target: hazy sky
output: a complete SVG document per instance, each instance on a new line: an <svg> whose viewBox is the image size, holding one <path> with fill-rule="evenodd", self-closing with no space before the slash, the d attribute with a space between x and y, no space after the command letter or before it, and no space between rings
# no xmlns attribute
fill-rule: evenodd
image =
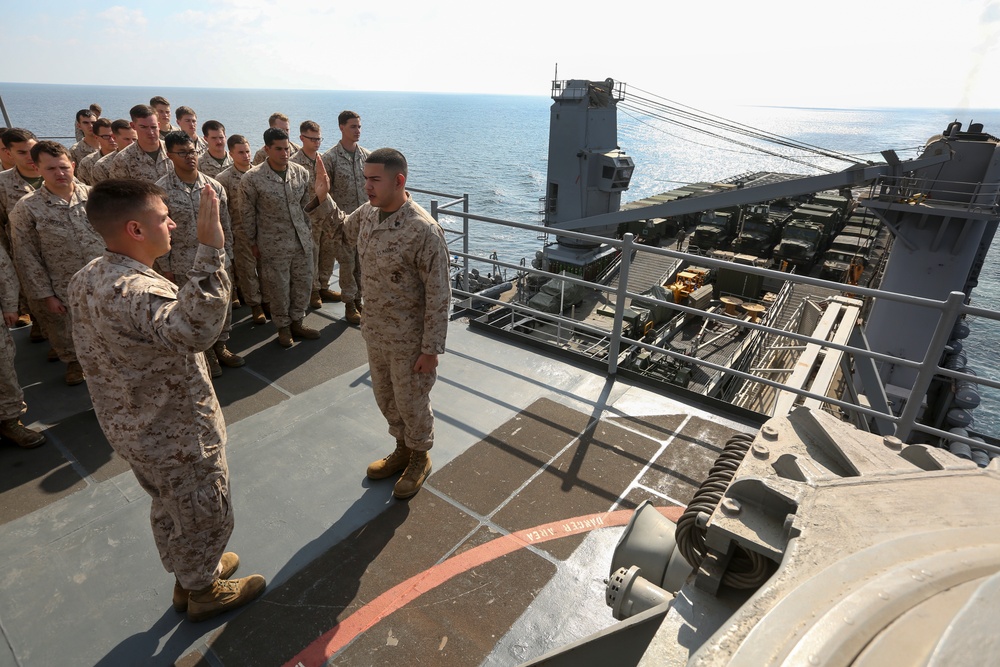
<svg viewBox="0 0 1000 667"><path fill-rule="evenodd" d="M816 2L798 0L574 1L379 0L353 3L318 0L173 0L157 3L47 0L30 3L2 1L3 59L0 80L22 82L221 87L422 91L548 95L557 62L559 78L612 79L688 104L715 102L816 107L937 107L949 109L1000 108L1000 0L839 0Z"/></svg>

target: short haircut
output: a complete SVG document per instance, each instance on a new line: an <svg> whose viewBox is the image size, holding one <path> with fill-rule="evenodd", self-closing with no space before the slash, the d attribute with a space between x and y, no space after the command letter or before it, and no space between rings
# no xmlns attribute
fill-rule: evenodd
<svg viewBox="0 0 1000 667"><path fill-rule="evenodd" d="M283 130L276 128L268 128L263 134L263 139L266 146L271 146L275 141L288 140L288 134Z"/></svg>
<svg viewBox="0 0 1000 667"><path fill-rule="evenodd" d="M243 144L249 145L249 141L242 135L238 134L235 134L228 137L227 141L227 145L228 149L232 150L235 146Z"/></svg>
<svg viewBox="0 0 1000 667"><path fill-rule="evenodd" d="M402 173L405 178L408 174L408 167L406 159L400 151L390 148L381 148L372 152L365 161L367 163L384 165L385 169L394 173Z"/></svg>
<svg viewBox="0 0 1000 667"><path fill-rule="evenodd" d="M60 143L48 140L44 140L35 144L31 149L30 154L33 162L38 163L41 154L46 154L56 158L65 155L72 163L73 159L66 147Z"/></svg>
<svg viewBox="0 0 1000 667"><path fill-rule="evenodd" d="M125 130L131 129L129 121L124 119L117 119L111 123L111 128L113 132L117 134Z"/></svg>
<svg viewBox="0 0 1000 667"><path fill-rule="evenodd" d="M163 139L166 150L169 151L175 147L190 144L194 144L193 140L182 129L168 133Z"/></svg>
<svg viewBox="0 0 1000 667"><path fill-rule="evenodd" d="M19 143L33 140L37 140L37 138L31 131L24 128L19 128L16 127L7 129L2 133L2 141L5 147L9 149L11 148L13 143Z"/></svg>
<svg viewBox="0 0 1000 667"><path fill-rule="evenodd" d="M131 120L135 121L141 118L147 118L155 116L155 112L152 106L140 104L132 107L129 112Z"/></svg>
<svg viewBox="0 0 1000 667"><path fill-rule="evenodd" d="M96 117L94 113L91 109L87 108L88 109L82 109L76 112L75 121L78 122L85 117Z"/></svg>
<svg viewBox="0 0 1000 667"><path fill-rule="evenodd" d="M347 110L343 110L338 116L338 124L342 126L347 124L349 120L357 118L360 121L361 118L359 114L353 111Z"/></svg>
<svg viewBox="0 0 1000 667"><path fill-rule="evenodd" d="M111 129L112 125L112 121L106 118L98 118L93 125L93 129L95 133L100 129L105 128Z"/></svg>
<svg viewBox="0 0 1000 667"><path fill-rule="evenodd" d="M193 109L187 106L179 106L175 112L175 116L178 121L183 117L189 115L194 116L198 116Z"/></svg>
<svg viewBox="0 0 1000 667"><path fill-rule="evenodd" d="M103 109L101 105L97 103L92 103L89 107L92 112L97 116L100 117L103 111Z"/></svg>
<svg viewBox="0 0 1000 667"><path fill-rule="evenodd" d="M273 127L274 123L279 120L288 122L289 120L288 116L280 112L274 112L269 118L269 127Z"/></svg>
<svg viewBox="0 0 1000 667"><path fill-rule="evenodd" d="M163 189L147 181L128 179L108 179L100 182L91 188L85 207L88 220L97 232L106 238L113 236L130 220L134 220L152 208L152 199L157 198L164 202L166 194Z"/></svg>
<svg viewBox="0 0 1000 667"><path fill-rule="evenodd" d="M154 106L163 105L170 106L169 101L165 98L161 96L153 96L149 102L149 106Z"/></svg>
<svg viewBox="0 0 1000 667"><path fill-rule="evenodd" d="M223 124L216 120L209 120L202 124L202 128L203 136L207 136L210 131L220 131L225 132L225 128Z"/></svg>
<svg viewBox="0 0 1000 667"><path fill-rule="evenodd" d="M308 131L319 132L321 131L319 124L314 121L307 120L300 123L300 134L303 134Z"/></svg>

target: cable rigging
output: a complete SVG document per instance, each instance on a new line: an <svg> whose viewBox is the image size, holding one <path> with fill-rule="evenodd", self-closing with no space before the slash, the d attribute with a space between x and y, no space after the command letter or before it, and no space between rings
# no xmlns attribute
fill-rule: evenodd
<svg viewBox="0 0 1000 667"><path fill-rule="evenodd" d="M836 160L853 164L869 162L862 157L828 149L756 128L684 105L633 86L629 96L619 106L640 115L649 117L741 147L756 153L760 153L794 162L826 172L832 172L836 170L809 162L802 158L810 156ZM789 155L740 140L738 135L750 140L764 142L803 152L803 156ZM689 141L698 145L709 146L672 134L633 115L627 114L637 121L679 139ZM746 151L730 151L742 154ZM634 91L650 96L646 97Z"/></svg>

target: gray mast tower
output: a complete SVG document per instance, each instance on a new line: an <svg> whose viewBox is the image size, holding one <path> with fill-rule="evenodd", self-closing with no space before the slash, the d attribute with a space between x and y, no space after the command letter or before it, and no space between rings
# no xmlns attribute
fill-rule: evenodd
<svg viewBox="0 0 1000 667"><path fill-rule="evenodd" d="M544 224L548 226L561 222L618 211L622 192L628 188L634 167L633 161L617 145L617 103L624 98L624 85L607 79L599 82L584 80L554 81L552 91L553 103L550 114L547 187L544 202ZM558 236L557 243L546 247L543 260L550 271L565 271L591 279L612 260L616 250L602 245ZM618 226L613 225L606 228L588 229L591 234L613 236Z"/></svg>
<svg viewBox="0 0 1000 667"><path fill-rule="evenodd" d="M922 157L951 154L949 161L915 171L908 177L882 177L872 197L859 202L882 219L895 237L880 286L884 290L944 301L953 292L963 292L968 302L997 229L1000 194L1000 139L983 132L982 124L973 124L964 132L961 123L952 122L943 134L928 139ZM922 362L940 313L918 305L876 298L865 329L869 349ZM926 403L922 421L944 427L966 424L948 424L944 414L950 406L951 387L924 395L928 387L915 387L916 368L884 363L878 373L896 415L916 391L922 395L912 398ZM952 349L960 348L961 327L955 327ZM883 153L891 165L895 157L893 153Z"/></svg>

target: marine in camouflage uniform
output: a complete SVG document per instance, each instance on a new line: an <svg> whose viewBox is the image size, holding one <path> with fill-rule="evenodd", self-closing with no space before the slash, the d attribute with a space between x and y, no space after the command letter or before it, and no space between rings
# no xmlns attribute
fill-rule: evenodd
<svg viewBox="0 0 1000 667"><path fill-rule="evenodd" d="M34 183L41 185L41 179L34 179L30 181L21 175L19 170L15 167L0 173L0 222L3 228L3 232L0 236L0 242L6 252L11 253L10 238L9 215L19 201L36 190Z"/></svg>
<svg viewBox="0 0 1000 667"><path fill-rule="evenodd" d="M331 180L331 195L340 210L349 215L368 200L364 190L365 182L363 169L370 152L358 145L352 154L339 142L323 155L323 160ZM360 305L362 296L361 287L358 283L359 270L354 249L346 240L343 229L339 221L333 221L334 252L337 260L340 264L339 281L342 301L346 304Z"/></svg>
<svg viewBox="0 0 1000 667"><path fill-rule="evenodd" d="M95 184L93 173L94 166L99 159L117 150L116 138L112 129L112 122L105 118L98 118L92 123L91 132L98 145L96 150L89 153L75 163L75 177L89 186Z"/></svg>
<svg viewBox="0 0 1000 667"><path fill-rule="evenodd" d="M262 266L261 280L270 303L272 320L279 331L303 320L307 308L313 282L312 241L312 224L318 224L323 217L335 214L333 201L327 196L323 202L315 201L315 194L308 186L311 179L305 167L289 162L284 177L265 162L246 172L240 184L241 194L242 226L251 245L259 249Z"/></svg>
<svg viewBox="0 0 1000 667"><path fill-rule="evenodd" d="M198 247L188 281L179 287L151 268L154 258L169 250L172 224L158 188L146 182L110 182L96 186L87 209L105 238L108 250L76 274L70 285L70 304L75 320L74 332L88 376L93 406L102 429L115 451L129 464L142 488L151 496L150 522L163 567L176 576L173 599L174 610L187 612L189 620L202 620L255 599L266 586L260 575L228 580L240 562L236 555L224 551L234 526L226 451L226 425L202 352L218 337L230 304L231 283L224 269L224 237L211 187L201 198ZM142 233L136 235L132 219Z"/></svg>
<svg viewBox="0 0 1000 667"><path fill-rule="evenodd" d="M93 175L94 167L99 159L107 156L101 154L100 151L95 151L85 156L76 166L75 175L80 181L88 185L92 185L95 183Z"/></svg>
<svg viewBox="0 0 1000 667"><path fill-rule="evenodd" d="M197 219L203 189L211 186L220 202L220 218L225 237L226 271L231 268L233 241L227 194L219 182L199 172L194 183L189 185L180 180L176 172L172 171L155 183L167 193L165 199L170 217L177 226L171 234L171 251L157 260L156 267L159 272L179 284L183 284L191 277L199 244L197 238ZM223 348L230 337L232 326L232 308L230 303L222 330L214 346L221 343ZM241 365L242 359L232 362Z"/></svg>
<svg viewBox="0 0 1000 667"><path fill-rule="evenodd" d="M92 131L99 144L98 150L89 153L76 163L75 176L87 185L92 185L96 183L94 171L95 165L102 158L117 151L116 137L112 129L112 122L104 118L99 118L93 123Z"/></svg>
<svg viewBox="0 0 1000 667"><path fill-rule="evenodd" d="M201 193L205 187L213 187L220 202L220 217L225 236L225 249L227 260L231 260L233 240L227 193L219 181L199 173L196 181L189 185L180 180L176 172L172 171L155 183L166 192L166 202L171 217L177 227L171 235L172 240L170 252L157 260L156 268L162 273L174 275L175 282L182 283L186 282L198 248L197 233L197 219Z"/></svg>
<svg viewBox="0 0 1000 667"><path fill-rule="evenodd" d="M137 134L131 127L128 121L121 119L112 122L111 127L115 140L116 149L98 158L91 171L92 185L110 178L110 171L115 157L131 143L135 143Z"/></svg>
<svg viewBox="0 0 1000 667"><path fill-rule="evenodd" d="M344 223L345 238L356 247L360 261L362 285L368 297L361 330L368 350L370 376L376 401L389 426L389 432L396 440L396 450L368 466L367 475L370 479L382 479L403 471L393 490L394 497L407 499L418 492L431 469L430 451L434 437L430 392L435 381L439 355L444 353L450 304L449 254L441 227L405 192L406 160L397 150L382 148L370 154L365 170L369 200L347 217Z"/></svg>
<svg viewBox="0 0 1000 667"><path fill-rule="evenodd" d="M13 253L10 237L9 215L19 200L41 187L43 180L30 157L30 149L37 142L33 133L22 128L14 128L4 133L4 140L10 143L10 147L5 145L15 164L14 168L0 172L0 244L12 259ZM22 288L19 310L21 316L18 321L18 325L32 324L30 340L37 343L46 339L38 321L30 319L30 306ZM38 175L33 177L23 175L33 173Z"/></svg>
<svg viewBox="0 0 1000 667"><path fill-rule="evenodd" d="M78 167L87 156L99 151L99 148L96 148L87 143L85 139L82 139L77 142L69 149L71 158Z"/></svg>
<svg viewBox="0 0 1000 667"><path fill-rule="evenodd" d="M226 169L233 165L233 162L227 151L224 161L220 162L212 156L210 152L207 150L199 156L198 166L199 172L207 176L217 179L219 174Z"/></svg>
<svg viewBox="0 0 1000 667"><path fill-rule="evenodd" d="M153 534L163 565L187 591L206 588L214 581L233 527L224 419L201 353L217 339L228 309L230 285L224 266L224 250L199 245L188 281L179 287L136 259L109 251L87 265L72 280L69 300L75 321L75 334L97 418L111 446L130 466L140 484L152 498L150 517Z"/></svg>
<svg viewBox="0 0 1000 667"><path fill-rule="evenodd" d="M380 222L380 210L366 202L344 221L345 238L355 239L361 266L362 284L366 294L365 317L360 328L368 348L373 388L377 404L388 422L390 434L413 450L426 451L433 445L433 417L429 396L437 373L413 373L412 368L419 354L439 355L444 353L450 304L449 254L441 227L425 210L411 199L407 192L407 202L398 210Z"/></svg>
<svg viewBox="0 0 1000 667"><path fill-rule="evenodd" d="M108 154L100 157L95 162L91 170L91 185L93 185L109 178L110 178L110 170L114 160L120 151L116 150Z"/></svg>
<svg viewBox="0 0 1000 667"><path fill-rule="evenodd" d="M196 135L192 140L195 146L195 149L198 153L199 157L206 153L208 150L208 145L204 138Z"/></svg>
<svg viewBox="0 0 1000 667"><path fill-rule="evenodd" d="M239 289L245 303L255 310L260 307L263 301L260 281L258 273L258 260L253 256L252 245L247 236L242 220L242 206L241 181L246 172L242 172L233 164L218 175L218 181L226 191L233 236L233 261Z"/></svg>
<svg viewBox="0 0 1000 667"><path fill-rule="evenodd" d="M255 166L264 162L267 157L264 147L260 147L253 157L252 164ZM291 149L291 156L294 156L302 147L289 140L289 145Z"/></svg>
<svg viewBox="0 0 1000 667"><path fill-rule="evenodd" d="M19 419L26 411L23 392L16 375L14 360L16 350L14 341L6 325L0 325L0 420ZM18 308L19 285L12 261L4 249L0 249L0 309L4 313L16 313Z"/></svg>
<svg viewBox="0 0 1000 667"><path fill-rule="evenodd" d="M312 225L314 274L312 291L318 300L320 290L328 291L335 262L335 247L332 234L334 223L339 227L340 222L334 215ZM315 184L315 169L316 159L308 156L305 151L300 149L290 158L290 162L298 164L307 170L309 177L309 189L311 192ZM319 307L321 303L312 305Z"/></svg>
<svg viewBox="0 0 1000 667"><path fill-rule="evenodd" d="M154 183L174 169L167 156L165 147L160 139L159 146L159 151L155 159L143 151L138 141L120 151L113 160L109 174L111 178L120 179L135 179Z"/></svg>
<svg viewBox="0 0 1000 667"><path fill-rule="evenodd" d="M19 285L13 264L6 251L0 247L0 310L4 315L4 322L0 323L0 435L25 448L35 447L44 443L45 439L44 435L27 428L20 422L20 418L26 411L23 392L17 377L15 367L16 346L8 328L17 317L19 298Z"/></svg>
<svg viewBox="0 0 1000 667"><path fill-rule="evenodd" d="M72 337L72 319L69 312L58 312L53 308L68 304L68 285L73 275L90 261L104 252L104 242L89 223L85 209L90 187L73 181L68 201L50 190L48 184L20 200L10 215L14 261L34 317L39 321L59 359L68 364L66 378L68 385L82 382ZM39 146L53 142L42 142Z"/></svg>

